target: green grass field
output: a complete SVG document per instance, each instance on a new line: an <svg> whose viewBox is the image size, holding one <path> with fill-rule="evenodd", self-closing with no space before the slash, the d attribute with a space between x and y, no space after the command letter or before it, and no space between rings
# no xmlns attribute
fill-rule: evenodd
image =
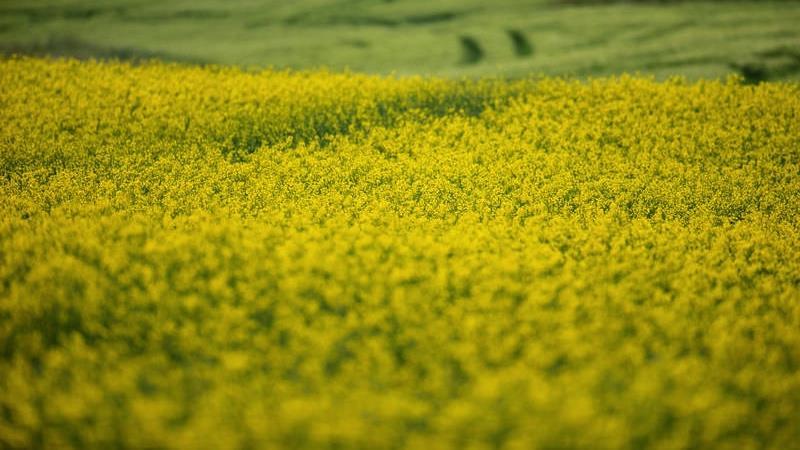
<svg viewBox="0 0 800 450"><path fill-rule="evenodd" d="M0 47L4 53L52 54L83 57L160 58L172 60L266 67L316 68L321 66L371 73L426 74L452 77L496 75L516 77L530 74L596 76L625 72L640 72L662 78L682 73L691 79L717 77L736 71L752 81L800 78L800 2L773 2L585 3L577 4L543 0L536 1L502 0L497 1L351 0L285 2L272 0L192 1L115 0L35 1L6 0L0 3Z"/></svg>

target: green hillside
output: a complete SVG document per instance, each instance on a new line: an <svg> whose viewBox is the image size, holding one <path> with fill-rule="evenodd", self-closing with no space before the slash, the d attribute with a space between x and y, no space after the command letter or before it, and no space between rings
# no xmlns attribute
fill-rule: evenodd
<svg viewBox="0 0 800 450"><path fill-rule="evenodd" d="M638 71L663 78L676 73L692 78L717 77L736 71L752 81L799 78L800 72L800 2L644 2L614 3L501 0L497 1L349 0L287 2L271 0L197 1L193 0L42 1L5 1L0 4L0 46L4 53L18 53L131 58L156 57L164 59L264 67L316 68L321 66L371 73L426 74L448 76L502 75L515 77L531 74L593 76Z"/></svg>

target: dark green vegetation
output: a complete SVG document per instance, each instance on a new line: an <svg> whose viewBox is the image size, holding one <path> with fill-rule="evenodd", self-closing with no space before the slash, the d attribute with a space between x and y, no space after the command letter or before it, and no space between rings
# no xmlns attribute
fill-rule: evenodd
<svg viewBox="0 0 800 450"><path fill-rule="evenodd" d="M180 61L301 68L326 67L376 73L417 73L450 76L498 74L517 77L532 73L589 76L638 71L662 78L676 73L696 78L738 73L751 81L800 78L800 1L705 2L540 0L457 1L403 0L308 0L292 2L272 0L191 1L127 0L102 1L94 0L5 0L0 3L0 52L130 59L155 57Z"/></svg>

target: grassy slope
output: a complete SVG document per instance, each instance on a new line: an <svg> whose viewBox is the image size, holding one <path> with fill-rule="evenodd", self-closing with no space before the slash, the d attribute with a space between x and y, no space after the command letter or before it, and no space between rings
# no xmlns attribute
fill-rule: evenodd
<svg viewBox="0 0 800 450"><path fill-rule="evenodd" d="M289 2L240 0L226 2L188 1L119 0L115 2L46 0L37 2L7 1L0 4L0 42L8 50L125 57L139 55L230 64L307 68L320 66L376 73L423 73L449 76L498 74L516 76L532 73L584 75L599 75L639 70L662 77L677 73L695 77L715 77L737 70L755 79L797 78L800 71L800 2L689 2L673 4L628 4L561 6L546 2L505 0L491 3L476 1L378 1L354 0ZM508 32L516 29L532 47L532 54L518 55ZM481 55L474 63L465 63L463 38L469 38L480 47Z"/></svg>

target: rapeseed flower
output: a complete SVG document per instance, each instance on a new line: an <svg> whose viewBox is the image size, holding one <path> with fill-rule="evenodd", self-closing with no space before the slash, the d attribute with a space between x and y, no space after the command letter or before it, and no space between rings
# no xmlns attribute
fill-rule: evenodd
<svg viewBox="0 0 800 450"><path fill-rule="evenodd" d="M0 61L0 418L0 443L7 448L579 448L792 448L800 439L800 86L790 83L742 84L738 81L661 82L626 76L582 82L558 79L455 81L316 72L247 72L235 68L11 58Z"/></svg>

